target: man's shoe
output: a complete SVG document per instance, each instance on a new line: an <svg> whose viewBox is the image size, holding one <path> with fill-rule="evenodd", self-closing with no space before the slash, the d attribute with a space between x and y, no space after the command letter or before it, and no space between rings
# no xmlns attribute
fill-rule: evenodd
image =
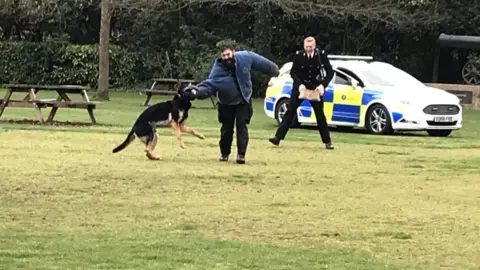
<svg viewBox="0 0 480 270"><path fill-rule="evenodd" d="M239 164L245 164L245 155L237 155L237 160L235 161Z"/></svg>
<svg viewBox="0 0 480 270"><path fill-rule="evenodd" d="M219 159L219 161L225 162L228 161L229 157L228 155L224 155L222 154Z"/></svg>
<svg viewBox="0 0 480 270"><path fill-rule="evenodd" d="M275 136L276 137L270 138L269 137L269 141L274 145L278 146L280 142L279 138Z"/></svg>
<svg viewBox="0 0 480 270"><path fill-rule="evenodd" d="M335 149L334 148L331 142L330 143L326 143L325 145L326 149L331 150Z"/></svg>

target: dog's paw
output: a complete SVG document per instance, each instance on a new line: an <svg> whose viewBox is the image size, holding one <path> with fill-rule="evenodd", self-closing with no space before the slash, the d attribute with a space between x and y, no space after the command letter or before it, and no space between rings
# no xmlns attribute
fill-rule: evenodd
<svg viewBox="0 0 480 270"><path fill-rule="evenodd" d="M180 147L181 149L185 149L185 145L184 144L180 144Z"/></svg>
<svg viewBox="0 0 480 270"><path fill-rule="evenodd" d="M151 153L147 152L146 155L149 160L153 160L156 161L161 160L161 158L156 156Z"/></svg>
<svg viewBox="0 0 480 270"><path fill-rule="evenodd" d="M198 138L203 140L204 138L205 140L205 136L201 134L198 134L197 136Z"/></svg>

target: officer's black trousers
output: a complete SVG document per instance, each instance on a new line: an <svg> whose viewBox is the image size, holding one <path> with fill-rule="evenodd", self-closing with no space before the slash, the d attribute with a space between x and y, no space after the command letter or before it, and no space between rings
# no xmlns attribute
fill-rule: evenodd
<svg viewBox="0 0 480 270"><path fill-rule="evenodd" d="M247 125L249 124L253 111L251 103L246 103L235 105L224 105L218 102L218 119L221 124L221 131L219 144L220 150L222 155L229 155L231 152L231 147L233 140L234 128L236 128L237 148L237 154L245 156L249 140L248 130Z"/></svg>
<svg viewBox="0 0 480 270"><path fill-rule="evenodd" d="M297 113L297 109L303 100L298 98L299 92L297 91L293 91L289 102L287 111L284 116L281 123L278 128L275 136L283 141L289 129L293 122L294 118ZM324 103L323 99L320 101L309 101L313 109L316 116L317 125L323 143L330 143L331 140L326 119L324 112Z"/></svg>

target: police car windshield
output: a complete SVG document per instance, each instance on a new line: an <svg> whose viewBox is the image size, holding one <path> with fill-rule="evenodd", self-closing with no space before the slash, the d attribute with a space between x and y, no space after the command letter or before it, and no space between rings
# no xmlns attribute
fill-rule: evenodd
<svg viewBox="0 0 480 270"><path fill-rule="evenodd" d="M389 81L391 85L400 86L405 86L422 87L426 86L424 84L408 73L392 65L385 63L378 62L370 64L380 73L377 74L381 74L384 79Z"/></svg>
<svg viewBox="0 0 480 270"><path fill-rule="evenodd" d="M387 78L383 76L382 75L382 74L370 69L364 68L362 68L361 72L366 78L369 82L375 85L382 86L392 86L395 84L391 81L390 81L388 77Z"/></svg>
<svg viewBox="0 0 480 270"><path fill-rule="evenodd" d="M290 72L292 66L292 62L290 62L285 64L280 68L279 72L279 76L281 76L282 75Z"/></svg>

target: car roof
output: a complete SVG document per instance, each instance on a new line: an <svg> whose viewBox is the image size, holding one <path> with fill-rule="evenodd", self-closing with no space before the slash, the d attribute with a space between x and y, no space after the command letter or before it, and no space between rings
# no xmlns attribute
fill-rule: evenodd
<svg viewBox="0 0 480 270"><path fill-rule="evenodd" d="M377 70L386 66L393 67L389 64L384 62L380 62L374 61L375 62L370 62L359 60L330 60L331 63L333 68L343 67L349 69L355 69L351 71L362 69L373 69ZM293 63L291 62L287 62L281 67L280 72L281 73L282 73L291 69Z"/></svg>
<svg viewBox="0 0 480 270"><path fill-rule="evenodd" d="M400 69L389 63L378 61L350 60L336 60L330 60L333 68L341 71L342 68L346 69L354 73L363 81L369 81L371 75L374 74L382 80L387 81L392 81L396 84L407 84L418 85L423 84L417 80L409 74L401 69ZM281 73L288 72L291 68L293 62L289 62L282 65ZM366 77L365 78L365 74L371 74Z"/></svg>
<svg viewBox="0 0 480 270"><path fill-rule="evenodd" d="M394 66L390 64L385 62L375 61L353 60L329 60L333 68L338 70L340 68L348 69L358 75L361 75L363 71L367 70L375 73L380 75L381 74L386 76L390 76L394 74L398 74L399 70ZM291 69L293 62L287 62L281 67L280 72L282 74L289 71Z"/></svg>
<svg viewBox="0 0 480 270"><path fill-rule="evenodd" d="M354 61L350 60L344 61L346 60L332 60L331 63L333 67L333 68L337 68L341 67L349 69L354 72L359 69L363 69L368 68L368 63L364 62L366 61L360 61L356 60Z"/></svg>

